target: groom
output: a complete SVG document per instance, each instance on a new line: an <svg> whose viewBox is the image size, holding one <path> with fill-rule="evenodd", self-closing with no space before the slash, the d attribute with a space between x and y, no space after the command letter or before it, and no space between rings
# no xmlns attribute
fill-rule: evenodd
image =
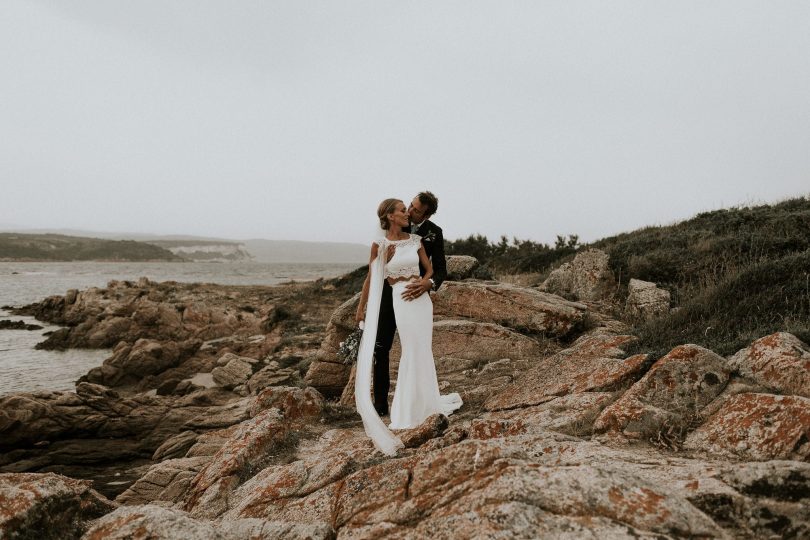
<svg viewBox="0 0 810 540"><path fill-rule="evenodd" d="M421 236L427 257L432 261L433 277L408 284L403 294L403 299L412 300L431 290L437 290L446 277L446 264L442 229L428 219L436 213L438 206L438 200L429 190L417 194L410 204L408 210L410 221L410 233ZM389 355L396 330L396 323L393 306L391 287L386 280L383 285L375 347L373 376L374 398L374 407L380 416L389 415L388 396L390 386ZM420 264L420 275L424 276L426 270Z"/></svg>

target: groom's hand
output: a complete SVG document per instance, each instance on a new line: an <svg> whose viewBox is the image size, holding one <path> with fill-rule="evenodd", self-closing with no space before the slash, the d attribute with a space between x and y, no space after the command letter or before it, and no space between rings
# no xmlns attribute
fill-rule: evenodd
<svg viewBox="0 0 810 540"><path fill-rule="evenodd" d="M431 281L428 279L421 279L421 280L407 284L402 294L402 298L407 301L414 300L431 289L432 285Z"/></svg>

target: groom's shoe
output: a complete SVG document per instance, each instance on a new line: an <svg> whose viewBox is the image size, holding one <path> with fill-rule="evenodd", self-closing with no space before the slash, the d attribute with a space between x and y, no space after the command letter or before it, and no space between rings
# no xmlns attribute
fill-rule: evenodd
<svg viewBox="0 0 810 540"><path fill-rule="evenodd" d="M388 416L389 412L387 404L384 406L379 406L375 404L375 409L379 417Z"/></svg>

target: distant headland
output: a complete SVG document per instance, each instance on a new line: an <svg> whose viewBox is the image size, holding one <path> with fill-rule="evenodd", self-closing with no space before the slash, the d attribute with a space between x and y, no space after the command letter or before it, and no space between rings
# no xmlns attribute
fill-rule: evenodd
<svg viewBox="0 0 810 540"><path fill-rule="evenodd" d="M252 261L262 263L365 263L368 256L368 247L363 244L254 239L244 241L190 236L122 235L84 231L37 231L0 232L0 261L13 262L54 262L77 261L118 262L216 262L227 263Z"/></svg>

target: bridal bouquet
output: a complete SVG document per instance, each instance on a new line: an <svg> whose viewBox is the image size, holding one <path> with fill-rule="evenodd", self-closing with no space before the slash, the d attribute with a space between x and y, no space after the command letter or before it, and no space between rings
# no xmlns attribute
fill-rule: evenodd
<svg viewBox="0 0 810 540"><path fill-rule="evenodd" d="M344 364L349 365L353 364L357 359L360 344L363 332L363 326L358 326L345 340L339 344L338 357L342 360Z"/></svg>

